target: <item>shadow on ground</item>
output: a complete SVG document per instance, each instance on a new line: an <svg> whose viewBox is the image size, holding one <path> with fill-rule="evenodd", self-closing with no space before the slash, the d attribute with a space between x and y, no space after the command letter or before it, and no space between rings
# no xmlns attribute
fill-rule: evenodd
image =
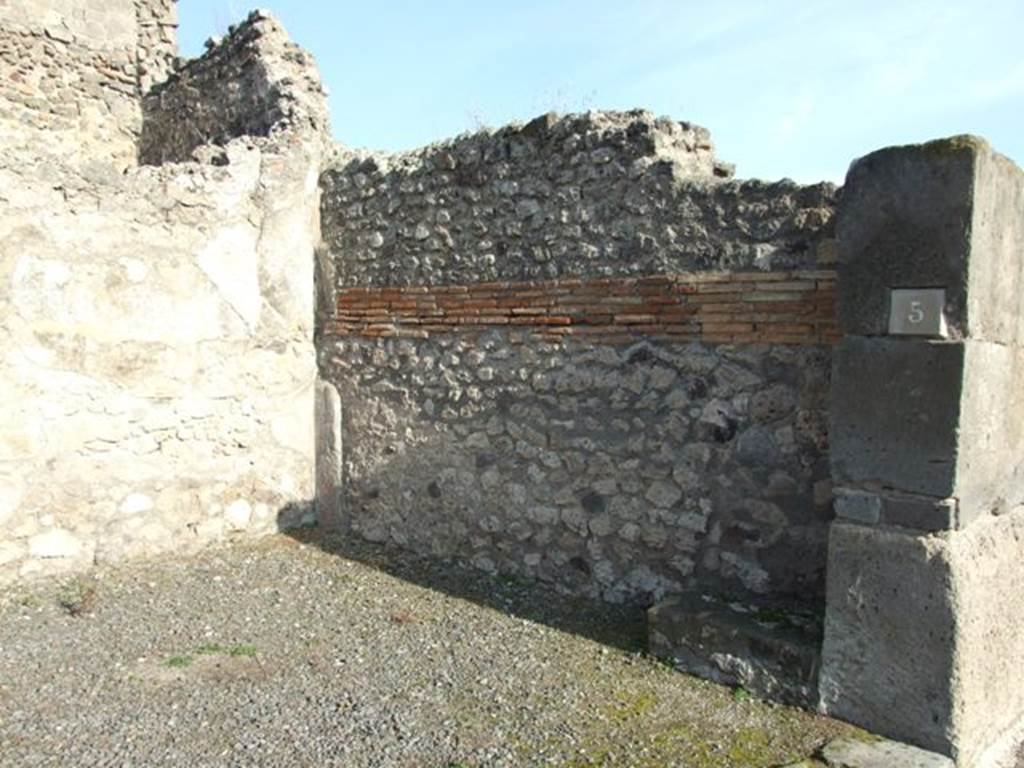
<svg viewBox="0 0 1024 768"><path fill-rule="evenodd" d="M390 545L373 544L342 533L328 532L315 527L281 531L287 536L307 546L314 546L330 554L358 562L395 577L508 615L538 623L628 652L644 652L646 648L646 613L642 607L610 604L580 597L561 594L549 585L506 576L493 576L455 561L432 558Z"/></svg>

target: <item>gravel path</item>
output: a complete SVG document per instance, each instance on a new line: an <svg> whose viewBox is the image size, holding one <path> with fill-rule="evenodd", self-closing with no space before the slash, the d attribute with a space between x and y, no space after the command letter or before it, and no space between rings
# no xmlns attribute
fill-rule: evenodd
<svg viewBox="0 0 1024 768"><path fill-rule="evenodd" d="M642 654L643 614L639 611L592 604L450 566L362 545L340 545L311 535L299 540L283 536L182 560L166 559L98 573L89 579L42 583L0 595L0 766L39 766L395 766L425 768L496 766L773 766L808 755L830 738L853 733L847 726L797 710L764 704L670 670Z"/></svg>

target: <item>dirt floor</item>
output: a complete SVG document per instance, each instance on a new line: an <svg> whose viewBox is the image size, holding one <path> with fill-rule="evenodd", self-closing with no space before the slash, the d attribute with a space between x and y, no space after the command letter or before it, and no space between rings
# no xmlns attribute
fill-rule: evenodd
<svg viewBox="0 0 1024 768"><path fill-rule="evenodd" d="M0 766L404 766L422 768L476 768L480 766L779 766L810 755L832 737L860 735L848 726L799 710L758 702L745 694L688 677L643 654L644 612L570 599L539 588L368 546L345 545L310 534L297 538L281 536L188 559L167 559L9 590L0 597Z"/></svg>

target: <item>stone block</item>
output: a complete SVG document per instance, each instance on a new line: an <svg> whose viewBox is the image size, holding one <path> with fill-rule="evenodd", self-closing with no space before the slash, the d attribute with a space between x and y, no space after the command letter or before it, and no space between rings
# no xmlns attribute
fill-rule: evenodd
<svg viewBox="0 0 1024 768"><path fill-rule="evenodd" d="M973 767L1020 735L1016 731L1024 720L1024 687L1015 683L1024 664L1024 636L1019 629L1024 610L1024 509L979 521L963 530L931 535L838 522L833 525L830 538L828 596L820 679L820 707L824 713L855 723L870 730L956 759L956 765Z"/></svg>
<svg viewBox="0 0 1024 768"><path fill-rule="evenodd" d="M953 498L944 499L887 491L876 492L852 489L836 488L835 493L835 511L837 517L846 521L870 525L886 525L927 532L934 532L960 528L958 500Z"/></svg>
<svg viewBox="0 0 1024 768"><path fill-rule="evenodd" d="M723 603L700 595L690 594L671 597L648 609L648 643L650 652L673 663L682 670L725 685L741 686L758 696L804 706L812 704L816 697L820 641L820 619L773 609L760 609L735 603Z"/></svg>
<svg viewBox="0 0 1024 768"><path fill-rule="evenodd" d="M849 489L882 494L876 522L930 531L961 527L988 515L1005 513L1024 502L1024 391L1018 385L1024 373L1024 352L1017 347L975 340L952 343L913 342L893 339L846 337L834 353L831 443L831 460L835 482ZM868 523L867 499L848 493L835 501L838 516Z"/></svg>
<svg viewBox="0 0 1024 768"><path fill-rule="evenodd" d="M952 683L956 708L952 731L959 766L987 766L999 764L995 757L1024 743L1024 689L1021 673L1024 666L1024 573L1024 510L1019 508L1010 514L978 520L964 531L948 536L946 559L949 565L955 601L956 661Z"/></svg>
<svg viewBox="0 0 1024 768"><path fill-rule="evenodd" d="M32 537L29 541L29 555L35 558L46 559L74 559L80 557L84 550L84 544L70 532L62 529L55 529Z"/></svg>
<svg viewBox="0 0 1024 768"><path fill-rule="evenodd" d="M820 708L825 714L847 720L878 733L950 756L954 747L950 731L955 714L951 683L955 668L955 616L950 569L941 539L836 521L831 528L829 547L828 590L820 682Z"/></svg>
<svg viewBox="0 0 1024 768"><path fill-rule="evenodd" d="M964 379L960 421L956 492L960 505L961 524L965 525L991 514L1002 514L1024 503L1024 388L1021 383L1024 378L1024 350L1018 347L972 340L966 344Z"/></svg>
<svg viewBox="0 0 1024 768"><path fill-rule="evenodd" d="M1024 314L1021 310L1020 297L1024 286L1024 171L1009 159L988 149L977 154L974 189L974 207L971 225L971 255L967 304L971 338L1015 345L1024 343Z"/></svg>
<svg viewBox="0 0 1024 768"><path fill-rule="evenodd" d="M274 411L269 420L271 433L277 448L283 454L289 451L308 460L312 471L315 443L315 428L311 417L314 410L315 390L315 382L310 371L310 378L297 386L290 392L274 392ZM289 360L292 370L288 372L295 375L306 370L311 350L302 350L306 359L301 361L293 357ZM279 366L284 361L277 361Z"/></svg>
<svg viewBox="0 0 1024 768"><path fill-rule="evenodd" d="M821 752L821 757L829 768L954 768L954 763L949 757L924 750L905 744L888 740L859 740L846 738L837 740L826 745Z"/></svg>
<svg viewBox="0 0 1024 768"><path fill-rule="evenodd" d="M961 395L965 354L963 344L846 337L834 351L830 441L833 478L837 484L853 486L872 484L944 498L954 495Z"/></svg>
<svg viewBox="0 0 1024 768"><path fill-rule="evenodd" d="M970 255L970 228L973 211L973 185L977 153L987 147L983 141L968 136L920 145L882 149L855 161L848 172L837 220L839 251L839 317L844 333L869 336L887 334L889 288L945 288L947 321L957 332L966 325L968 259Z"/></svg>
<svg viewBox="0 0 1024 768"><path fill-rule="evenodd" d="M248 526L252 517L252 508L248 501L242 499L238 499L231 503L228 507L225 514L225 519L230 530L237 531L245 530Z"/></svg>
<svg viewBox="0 0 1024 768"><path fill-rule="evenodd" d="M23 481L19 478L6 475L0 475L0 521L0 527L13 518L19 507L24 495Z"/></svg>
<svg viewBox="0 0 1024 768"><path fill-rule="evenodd" d="M927 532L936 532L956 529L961 526L959 501L954 498L941 499L932 497L888 492L881 495L882 511L881 520L883 524Z"/></svg>
<svg viewBox="0 0 1024 768"><path fill-rule="evenodd" d="M879 494L855 490L839 488L835 489L834 507L837 518L870 525L881 522L882 503Z"/></svg>
<svg viewBox="0 0 1024 768"><path fill-rule="evenodd" d="M839 251L839 313L841 326L846 334L874 336L887 334L890 288L945 288L945 316L952 336L1015 344L1024 338L1024 315L1019 310L1019 297L1024 280L1024 217L1024 173L1012 161L993 151L984 140L971 136L959 136L918 145L885 148L857 160L848 172L837 220Z"/></svg>

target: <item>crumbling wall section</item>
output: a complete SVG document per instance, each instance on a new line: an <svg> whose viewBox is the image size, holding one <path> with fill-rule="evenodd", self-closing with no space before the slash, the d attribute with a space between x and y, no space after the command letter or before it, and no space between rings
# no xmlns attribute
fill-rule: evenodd
<svg viewBox="0 0 1024 768"><path fill-rule="evenodd" d="M5 148L35 154L46 153L77 161L99 157L127 164L134 161L141 122L139 92L167 74L176 50L175 2L169 0L34 0L0 4L0 125L3 131Z"/></svg>
<svg viewBox="0 0 1024 768"><path fill-rule="evenodd" d="M140 162L151 164L188 161L197 147L211 144L221 146L238 136L269 137L289 131L326 133L329 123L322 84L311 56L293 43L281 44L282 27L263 11L254 11L245 24L232 28L228 36L210 47L203 56L185 64L166 81L148 92L143 101L143 122L140 149Z"/></svg>
<svg viewBox="0 0 1024 768"><path fill-rule="evenodd" d="M324 239L334 253L345 256L334 260L344 285L390 285L522 281L568 277L624 277L711 270L816 268L834 262L834 243L827 235L835 190L827 185L801 187L791 182L728 181L732 167L716 161L707 129L638 112L593 113L563 118L547 115L525 125L463 137L413 153L392 156L341 151L325 177Z"/></svg>
<svg viewBox="0 0 1024 768"><path fill-rule="evenodd" d="M831 342L834 338L831 222L835 188L730 181L728 168L715 160L706 130L637 112L542 118L530 124L472 136L397 157L340 154L324 175L322 272L334 290L322 292L320 371L340 392L344 475L339 524L364 537L471 562L482 569L553 582L566 590L616 601L649 602L665 593L693 590L816 606L823 594L826 528L831 515L826 426Z"/></svg>

